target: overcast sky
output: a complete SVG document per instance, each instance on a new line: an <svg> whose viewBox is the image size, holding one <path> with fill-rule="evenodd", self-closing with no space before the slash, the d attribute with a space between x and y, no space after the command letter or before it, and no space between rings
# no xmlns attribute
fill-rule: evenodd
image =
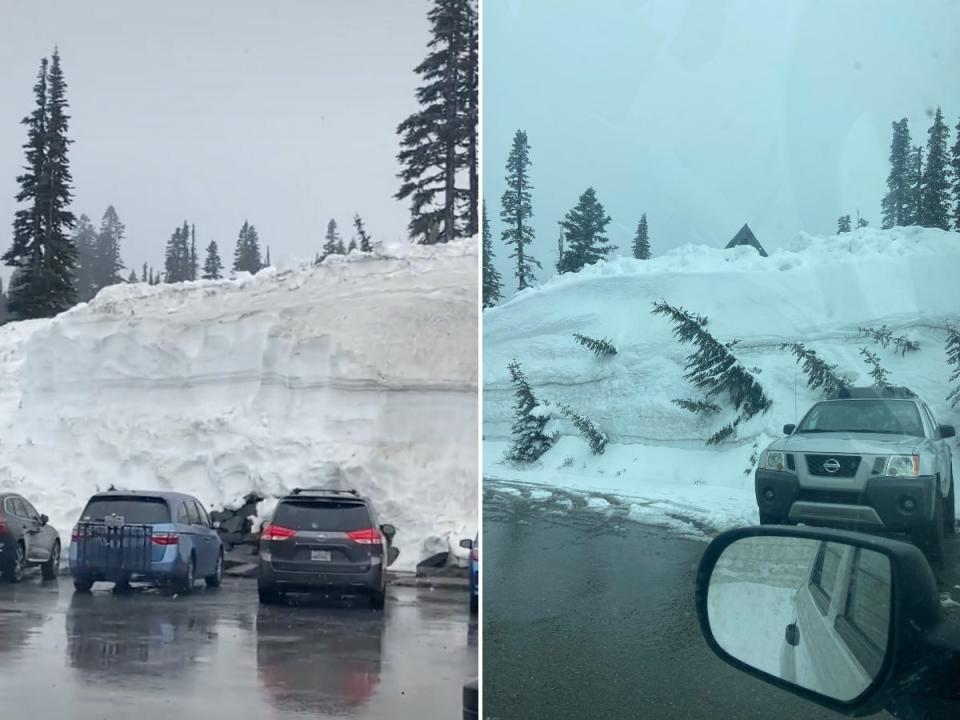
<svg viewBox="0 0 960 720"><path fill-rule="evenodd" d="M838 215L859 212L879 227L892 121L908 116L913 143L926 143L931 111L942 104L953 142L960 113L960 4L955 0L738 0L485 0L483 30L483 181L499 268L510 291L517 287L506 249L500 243L500 199L504 190L504 166L515 130L526 129L531 147L535 241L533 252L543 265L540 281L554 272L560 219L591 184L611 217L609 236L627 254L641 213L647 212L654 255L689 242L723 246L746 221L766 248L784 247L798 232L833 233Z"/></svg>
<svg viewBox="0 0 960 720"><path fill-rule="evenodd" d="M273 263L294 257L314 257L331 216L349 239L353 214L359 211L375 240L406 238L407 205L391 198L399 186L395 127L416 108L414 68L426 54L429 0L166 0L154 4L121 0L4 0L0 38L0 246L9 248L25 130L18 122L33 109L32 88L41 58L59 44L68 90L73 144L70 155L75 186L74 212L88 214L97 226L108 203L115 206L128 231L121 257L139 270L145 259L160 268L166 239L185 218L196 225L199 245L216 239L226 264L245 218L257 226L262 244L271 246Z"/></svg>

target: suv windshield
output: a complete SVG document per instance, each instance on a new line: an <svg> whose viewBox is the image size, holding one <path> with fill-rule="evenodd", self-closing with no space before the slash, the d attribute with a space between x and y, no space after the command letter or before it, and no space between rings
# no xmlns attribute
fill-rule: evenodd
<svg viewBox="0 0 960 720"><path fill-rule="evenodd" d="M298 530L310 530L346 532L370 528L372 524L369 513L365 505L359 502L290 500L279 503L272 523L280 526Z"/></svg>
<svg viewBox="0 0 960 720"><path fill-rule="evenodd" d="M795 433L857 432L915 436L923 437L924 433L920 415L914 403L906 400L876 399L858 399L821 402L814 406L800 423Z"/></svg>
<svg viewBox="0 0 960 720"><path fill-rule="evenodd" d="M161 498L137 497L95 497L89 501L81 516L81 521L98 521L112 515L122 517L126 523L147 524L158 524L170 522L170 511L165 501Z"/></svg>

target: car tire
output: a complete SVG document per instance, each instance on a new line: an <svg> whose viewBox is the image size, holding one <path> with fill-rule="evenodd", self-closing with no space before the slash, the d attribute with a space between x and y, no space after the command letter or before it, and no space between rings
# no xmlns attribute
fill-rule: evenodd
<svg viewBox="0 0 960 720"><path fill-rule="evenodd" d="M61 552L61 548L59 540L55 542L51 551L51 555L47 562L41 564L41 572L43 580L55 580L59 571Z"/></svg>
<svg viewBox="0 0 960 720"><path fill-rule="evenodd" d="M386 589L373 591L370 595L369 602L371 608L380 610L384 609L386 597Z"/></svg>
<svg viewBox="0 0 960 720"><path fill-rule="evenodd" d="M955 479L951 477L951 487L944 505L944 530L946 534L956 534L957 530L955 513L956 509L955 488Z"/></svg>
<svg viewBox="0 0 960 720"><path fill-rule="evenodd" d="M73 581L75 592L86 594L91 592L94 582L92 579L81 577L75 577Z"/></svg>
<svg viewBox="0 0 960 720"><path fill-rule="evenodd" d="M25 552L25 548L22 542L17 542L13 561L3 570L3 578L6 582L13 583L17 583L22 580L26 564Z"/></svg>
<svg viewBox="0 0 960 720"><path fill-rule="evenodd" d="M216 588L220 586L223 578L223 567L224 561L223 552L221 551L218 555L217 565L214 574L206 577L205 580L207 587L212 588Z"/></svg>
<svg viewBox="0 0 960 720"><path fill-rule="evenodd" d="M474 615L478 614L479 604L479 599L477 595L471 593L470 600L470 613Z"/></svg>
<svg viewBox="0 0 960 720"><path fill-rule="evenodd" d="M177 578L174 582L174 587L177 593L185 595L191 593L195 582L195 577L196 563L195 556L191 554L186 573L184 576Z"/></svg>
<svg viewBox="0 0 960 720"><path fill-rule="evenodd" d="M914 544L923 551L931 565L937 565L942 561L943 555L944 531L944 501L938 490L934 495L934 516L932 520L915 526L911 533Z"/></svg>
<svg viewBox="0 0 960 720"><path fill-rule="evenodd" d="M279 603L282 599L282 594L271 585L258 585L258 595L260 603L266 605L273 605Z"/></svg>

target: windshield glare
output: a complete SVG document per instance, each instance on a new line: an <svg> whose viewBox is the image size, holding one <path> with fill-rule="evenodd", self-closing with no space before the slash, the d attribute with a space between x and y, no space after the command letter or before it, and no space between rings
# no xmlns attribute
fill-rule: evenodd
<svg viewBox="0 0 960 720"><path fill-rule="evenodd" d="M911 401L883 399L859 399L851 400L822 402L814 406L800 424L795 432L800 433L855 432L889 434L923 437L924 433L920 415L915 405Z"/></svg>

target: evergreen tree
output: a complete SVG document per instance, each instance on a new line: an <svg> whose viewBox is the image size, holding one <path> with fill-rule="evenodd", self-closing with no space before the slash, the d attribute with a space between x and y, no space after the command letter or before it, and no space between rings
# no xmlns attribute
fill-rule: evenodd
<svg viewBox="0 0 960 720"><path fill-rule="evenodd" d="M460 132L466 139L466 150L469 184L469 191L461 195L467 206L465 213L467 219L466 236L475 237L478 233L478 211L480 204L480 187L478 167L479 76L479 2L471 8L472 12L467 13L468 35L469 40L466 52L466 77L460 93L463 105L466 109L464 125Z"/></svg>
<svg viewBox="0 0 960 720"><path fill-rule="evenodd" d="M331 219L328 224L325 236L325 242L322 251L321 260L327 257L338 253L338 242L342 245L342 241L339 235L335 219Z"/></svg>
<svg viewBox="0 0 960 720"><path fill-rule="evenodd" d="M954 326L948 328L948 335L945 349L947 356L947 364L953 368L949 380L952 383L957 383L949 393L945 399L955 408L960 402L960 362L960 329Z"/></svg>
<svg viewBox="0 0 960 720"><path fill-rule="evenodd" d="M237 246L235 250L233 270L256 274L263 266L261 259L259 236L254 226L245 220L238 236Z"/></svg>
<svg viewBox="0 0 960 720"><path fill-rule="evenodd" d="M92 299L99 287L97 283L97 252L98 236L88 216L82 213L74 230L73 239L74 244L77 249L77 265L75 269L75 287L78 302L87 302Z"/></svg>
<svg viewBox="0 0 960 720"><path fill-rule="evenodd" d="M123 281L122 271L125 267L120 257L120 246L124 237L125 227L118 217L115 209L112 205L107 208L102 218L99 232L96 237L96 242L94 266L94 294L103 288Z"/></svg>
<svg viewBox="0 0 960 720"><path fill-rule="evenodd" d="M266 250L265 265L265 267L272 267L272 264L270 254L270 247L268 246Z"/></svg>
<svg viewBox="0 0 960 720"><path fill-rule="evenodd" d="M637 259L649 259L651 255L646 214L643 213L639 222L636 233L633 245L633 257Z"/></svg>
<svg viewBox="0 0 960 720"><path fill-rule="evenodd" d="M923 149L919 146L915 146L911 155L911 170L910 174L911 198L911 225L922 225L923 213L922 205L924 192L923 163Z"/></svg>
<svg viewBox="0 0 960 720"><path fill-rule="evenodd" d="M76 248L67 232L76 225L75 217L68 209L72 198L68 151L71 141L67 138L68 124L66 86L58 52L55 48L50 64L43 58L34 88L35 110L21 121L27 128L27 141L24 145L26 163L23 173L17 177L20 188L15 200L28 206L15 211L13 243L2 258L5 264L16 269L6 295L9 314L18 319L50 317L70 307L75 300L74 278L77 260Z"/></svg>
<svg viewBox="0 0 960 720"><path fill-rule="evenodd" d="M177 227L167 244L165 256L165 268L164 281L168 283L184 282L190 279L191 265L189 238L190 234L190 227L186 220L181 227Z"/></svg>
<svg viewBox="0 0 960 720"><path fill-rule="evenodd" d="M789 349L796 358L798 363L803 362L802 369L807 376L807 386L812 389L822 388L824 395L828 396L841 388L850 386L847 380L837 372L837 366L829 364L817 355L814 350L809 350L801 343L783 344L780 350Z"/></svg>
<svg viewBox="0 0 960 720"><path fill-rule="evenodd" d="M954 181L953 184L953 191L955 204L954 211L954 229L960 230L960 121L958 121L956 128L956 141L952 148L952 159L951 163Z"/></svg>
<svg viewBox="0 0 960 720"><path fill-rule="evenodd" d="M7 311L6 306L6 297L3 291L3 282L1 277L0 279L0 325L3 325L8 319Z"/></svg>
<svg viewBox="0 0 960 720"><path fill-rule="evenodd" d="M890 387L887 379L888 371L881 366L879 361L879 357L864 346L859 353L866 359L863 361L871 367L871 375L876 386L881 387Z"/></svg>
<svg viewBox="0 0 960 720"><path fill-rule="evenodd" d="M857 225L858 229L866 227L869 225L869 220L865 218L859 216L858 212Z"/></svg>
<svg viewBox="0 0 960 720"><path fill-rule="evenodd" d="M605 233L606 226L610 221L593 188L589 188L580 196L577 206L568 212L560 224L564 232L565 251L561 262L562 266L561 272L577 272L586 265L593 264L604 258L617 247L609 244Z"/></svg>
<svg viewBox="0 0 960 720"><path fill-rule="evenodd" d="M534 232L530 220L533 215L531 195L532 185L529 178L528 169L531 163L529 157L529 146L526 133L519 129L515 134L507 162L506 189L501 199L501 220L507 225L500 236L506 245L513 246L514 251L509 257L516 260L515 276L518 281L518 290L522 290L530 286L534 281L533 266L541 268L540 263L527 252L528 246L533 242Z"/></svg>
<svg viewBox="0 0 960 720"><path fill-rule="evenodd" d="M927 159L923 174L923 188L921 204L921 224L925 227L936 227L946 230L950 228L949 215L949 195L947 142L949 134L949 130L943 119L941 110L938 106L933 123L928 133Z"/></svg>
<svg viewBox="0 0 960 720"><path fill-rule="evenodd" d="M346 252L346 247L341 236L337 241L336 248L336 253L340 255L345 255L347 251Z"/></svg>
<svg viewBox="0 0 960 720"><path fill-rule="evenodd" d="M371 239L366 230L363 222L359 214L355 214L353 221L354 227L356 232L356 236L359 240L358 246L360 251L367 253L372 251L372 246Z"/></svg>
<svg viewBox="0 0 960 720"><path fill-rule="evenodd" d="M847 233L851 231L851 215L843 215L838 218L837 232L838 234Z"/></svg>
<svg viewBox="0 0 960 720"><path fill-rule="evenodd" d="M131 269L127 279L128 284L135 284L139 282L136 271L133 269Z"/></svg>
<svg viewBox="0 0 960 720"><path fill-rule="evenodd" d="M492 248L492 240L486 206L484 200L482 210L482 307L486 308L494 306L501 298L501 277L494 264L494 254Z"/></svg>
<svg viewBox="0 0 960 720"><path fill-rule="evenodd" d="M893 132L889 156L890 170L887 180L888 191L882 200L882 227L886 229L910 224L914 214L912 199L910 156L911 141L907 118L892 122Z"/></svg>
<svg viewBox="0 0 960 720"><path fill-rule="evenodd" d="M719 405L704 400L692 399L673 399L672 403L684 409L697 414L707 415L719 413L721 409Z"/></svg>
<svg viewBox="0 0 960 720"><path fill-rule="evenodd" d="M144 261L142 268L141 281L145 283L148 282L148 264Z"/></svg>
<svg viewBox="0 0 960 720"><path fill-rule="evenodd" d="M211 241L206 250L206 256L203 269L203 279L208 280L218 280L222 278L222 271L223 267L216 241Z"/></svg>
<svg viewBox="0 0 960 720"><path fill-rule="evenodd" d="M563 232L561 227L558 239L558 250L557 261L555 267L556 271L558 274L562 272L563 263L564 245L564 237Z"/></svg>
<svg viewBox="0 0 960 720"><path fill-rule="evenodd" d="M349 254L353 252L358 248L357 243L355 238L351 238L346 250L346 253Z"/></svg>
<svg viewBox="0 0 960 720"><path fill-rule="evenodd" d="M152 267L149 268L148 284L151 285L151 286L155 284L154 279L154 272Z"/></svg>
<svg viewBox="0 0 960 720"><path fill-rule="evenodd" d="M573 336L576 342L593 351L597 358L602 358L612 356L617 354L616 348L612 344L611 340L603 339L599 340L582 335L574 332Z"/></svg>
<svg viewBox="0 0 960 720"><path fill-rule="evenodd" d="M531 463L535 461L553 445L554 438L545 434L545 427L549 421L549 415L538 411L539 405L517 360L515 358L508 367L514 387L514 422L512 428L512 444L506 455L508 460L519 463Z"/></svg>
<svg viewBox="0 0 960 720"><path fill-rule="evenodd" d="M199 272L196 242L195 225L191 225L190 261L189 264L189 278L192 282L198 279L198 270Z"/></svg>
<svg viewBox="0 0 960 720"><path fill-rule="evenodd" d="M464 234L476 234L476 200L479 184L476 175L476 146L478 73L476 67L477 39L477 13L474 0L433 0L433 6L427 15L432 30L428 57L414 70L423 80L416 93L421 108L397 126L401 147L398 157L403 170L398 174L402 182L395 198L411 200L410 236L421 243L448 242ZM468 187L457 187L457 180L466 171Z"/></svg>
<svg viewBox="0 0 960 720"><path fill-rule="evenodd" d="M568 406L560 405L559 408L562 414L570 418L575 426L589 443L591 450L595 455L602 454L609 440L607 434L600 429L594 422L579 414L571 410Z"/></svg>

